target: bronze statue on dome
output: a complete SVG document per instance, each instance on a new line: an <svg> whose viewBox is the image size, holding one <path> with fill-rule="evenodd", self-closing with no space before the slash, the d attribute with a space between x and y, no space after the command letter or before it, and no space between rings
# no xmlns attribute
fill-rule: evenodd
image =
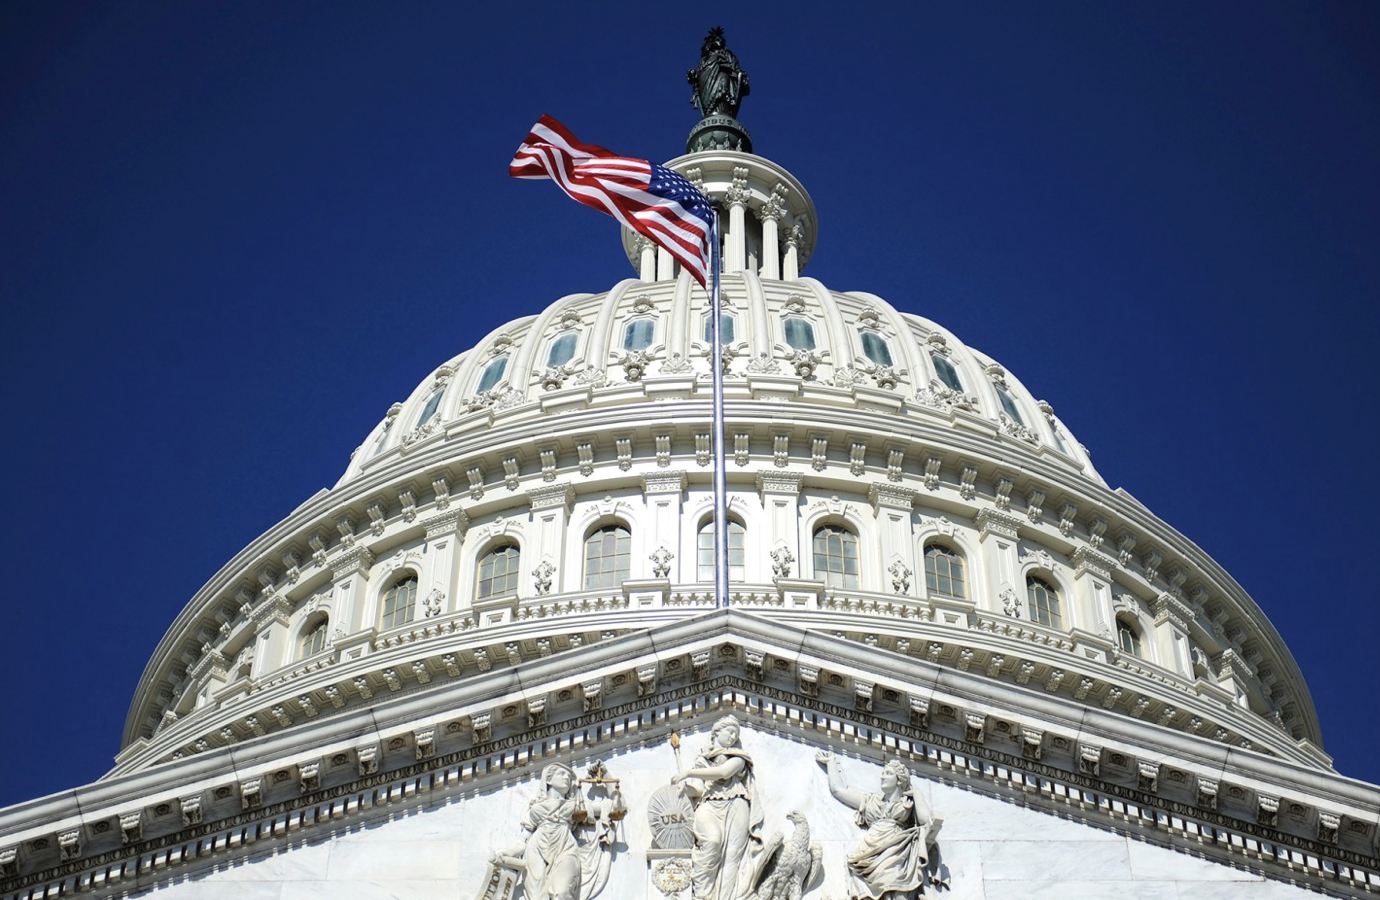
<svg viewBox="0 0 1380 900"><path fill-rule="evenodd" d="M694 89L691 102L705 118L720 115L736 118L742 99L750 93L749 79L733 53L727 49L722 28L716 26L710 30L703 43L699 64L687 72L687 81Z"/></svg>

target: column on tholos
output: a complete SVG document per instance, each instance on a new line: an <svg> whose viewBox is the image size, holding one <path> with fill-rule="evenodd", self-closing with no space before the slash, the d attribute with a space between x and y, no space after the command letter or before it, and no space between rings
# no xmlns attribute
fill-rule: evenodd
<svg viewBox="0 0 1380 900"><path fill-rule="evenodd" d="M795 280L799 278L800 265L799 250L803 232L801 225L797 222L786 231L785 242L785 251L781 278L785 280Z"/></svg>
<svg viewBox="0 0 1380 900"><path fill-rule="evenodd" d="M750 193L747 183L749 171L746 167L735 167L732 181L724 194L728 204L728 225L725 237L724 257L724 272L742 272L746 265L746 214Z"/></svg>
<svg viewBox="0 0 1380 900"><path fill-rule="evenodd" d="M633 241L633 245L639 257L639 277L641 282L653 282L657 280L657 249L655 243L646 237L638 234Z"/></svg>
<svg viewBox="0 0 1380 900"><path fill-rule="evenodd" d="M761 278L776 280L781 278L779 231L779 223L785 212L784 200L788 190L785 185L778 183L773 189L771 197L758 212L762 225L762 262L760 273Z"/></svg>

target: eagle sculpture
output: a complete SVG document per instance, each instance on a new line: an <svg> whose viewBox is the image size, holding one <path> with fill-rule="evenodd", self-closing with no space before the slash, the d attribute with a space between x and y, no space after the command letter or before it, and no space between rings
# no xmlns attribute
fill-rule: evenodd
<svg viewBox="0 0 1380 900"><path fill-rule="evenodd" d="M809 826L803 814L797 810L788 814L787 818L794 827L788 842L778 830L768 840L757 858L760 862L754 879L755 889L748 900L800 900L802 893L814 885L822 872L820 843L811 843Z"/></svg>

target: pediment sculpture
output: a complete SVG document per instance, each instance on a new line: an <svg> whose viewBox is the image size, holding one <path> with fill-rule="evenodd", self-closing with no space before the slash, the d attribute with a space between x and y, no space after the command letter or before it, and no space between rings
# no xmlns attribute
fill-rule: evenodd
<svg viewBox="0 0 1380 900"><path fill-rule="evenodd" d="M816 761L825 766L830 794L856 811L855 823L864 830L863 838L847 859L850 900L907 900L924 895L926 887L947 888L948 883L940 863L936 841L943 819L934 815L912 775L899 760L891 760L882 769L878 793L869 793L849 786L843 779L837 759L830 753L822 752L816 755Z"/></svg>
<svg viewBox="0 0 1380 900"><path fill-rule="evenodd" d="M542 773L542 793L532 800L520 824L529 834L524 843L493 854L483 897L511 897L515 883L520 879L526 900L589 900L599 894L607 882L619 827L626 810L618 779L610 778L603 764L596 762L582 779L569 767L559 763L546 766Z"/></svg>

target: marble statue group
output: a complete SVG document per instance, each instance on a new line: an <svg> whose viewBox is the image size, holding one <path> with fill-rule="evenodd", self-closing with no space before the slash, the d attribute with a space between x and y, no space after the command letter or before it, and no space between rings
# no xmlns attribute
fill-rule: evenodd
<svg viewBox="0 0 1380 900"><path fill-rule="evenodd" d="M777 831L763 837L764 803L758 791L754 761L742 744L742 725L734 715L719 717L689 766L681 766L678 736L671 739L679 770L646 802L653 848L662 860L652 880L666 897L688 895L687 900L796 900L821 883L824 867L821 845L811 840L810 823L802 812L792 809L784 817L792 826L788 837ZM525 900L591 900L605 887L621 838L619 824L628 810L618 781L598 762L584 779L564 764L548 765L542 772L540 791L531 801L520 823L526 839L520 844L493 854L485 899L510 897L520 882ZM897 759L881 768L878 791L872 793L846 784L835 756L823 751L815 759L823 768L828 794L854 811L854 820L862 835L845 860L849 900L908 900L924 895L927 887L945 888L935 841L943 820L933 814L911 772Z"/></svg>

